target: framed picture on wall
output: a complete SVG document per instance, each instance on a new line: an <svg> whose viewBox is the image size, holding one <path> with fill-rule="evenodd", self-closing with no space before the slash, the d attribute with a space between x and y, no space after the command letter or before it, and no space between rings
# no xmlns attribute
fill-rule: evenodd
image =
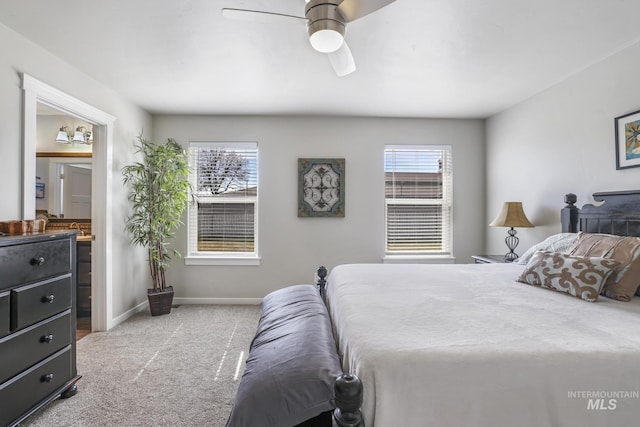
<svg viewBox="0 0 640 427"><path fill-rule="evenodd" d="M616 170L640 166L640 111L636 111L615 118L615 132L616 154Z"/></svg>
<svg viewBox="0 0 640 427"><path fill-rule="evenodd" d="M45 197L45 184L43 183L37 183L35 184L36 188L35 195L36 193L36 199L44 199Z"/></svg>
<svg viewBox="0 0 640 427"><path fill-rule="evenodd" d="M298 217L345 217L345 159L298 159Z"/></svg>

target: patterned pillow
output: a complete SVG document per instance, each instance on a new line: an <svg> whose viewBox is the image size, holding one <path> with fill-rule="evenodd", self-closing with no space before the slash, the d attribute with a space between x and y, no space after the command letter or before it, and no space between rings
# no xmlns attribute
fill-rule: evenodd
<svg viewBox="0 0 640 427"><path fill-rule="evenodd" d="M520 282L535 286L539 286L566 293L590 302L596 302L605 282L613 272L618 263L614 260L603 258L594 258L570 256L560 253L538 251L532 257L518 280Z"/></svg>
<svg viewBox="0 0 640 427"><path fill-rule="evenodd" d="M607 258L617 261L618 265L605 284L603 294L608 297L622 301L630 301L636 292L640 284L640 237L620 236L605 234L596 234L580 232L577 237L573 246L567 253L576 256L600 257Z"/></svg>

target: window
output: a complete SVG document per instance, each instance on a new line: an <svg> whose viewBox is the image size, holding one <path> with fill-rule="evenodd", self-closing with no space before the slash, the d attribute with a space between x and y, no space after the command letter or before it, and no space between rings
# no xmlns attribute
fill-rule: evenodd
<svg viewBox="0 0 640 427"><path fill-rule="evenodd" d="M192 142L189 149L191 172L191 182L194 199L188 210L188 263L196 264L198 259L221 258L258 258L257 233L257 215L258 205L257 188L258 156L257 143L230 143Z"/></svg>
<svg viewBox="0 0 640 427"><path fill-rule="evenodd" d="M385 151L385 198L386 220L386 254L391 255L451 255L451 225L452 177L451 146L412 145L410 146L386 146Z"/></svg>

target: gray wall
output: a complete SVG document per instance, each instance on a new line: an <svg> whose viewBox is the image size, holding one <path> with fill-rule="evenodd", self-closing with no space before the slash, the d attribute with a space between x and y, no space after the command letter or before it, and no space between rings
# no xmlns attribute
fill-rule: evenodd
<svg viewBox="0 0 640 427"><path fill-rule="evenodd" d="M613 55L516 106L483 121L455 120L350 118L158 116L152 119L147 113L118 96L116 92L85 75L0 24L0 116L2 120L0 128L0 176L7 185L0 186L0 220L20 218L22 167L20 72L27 73L117 117L115 128L113 210L115 264L114 271L113 317L117 317L145 299L146 267L137 265L145 255L131 248L121 226L128 208L124 189L118 183L120 168L132 160L132 141L140 130L159 141L171 136L185 144L190 140L258 140L261 154L260 267L225 267L187 266L178 261L170 272L170 279L176 284L179 296L197 298L254 298L291 283L308 282L318 262L330 267L343 262L379 262L383 252L383 235L382 152L383 144L452 144L454 148L454 253L458 262L469 262L469 255L479 252L503 253L505 229L488 227L503 201L520 200L536 228L519 230L520 251L560 230L559 212L565 192L578 193L579 205L590 201L590 194L597 191L638 189L640 178L640 168L615 171L613 118L640 109L640 87L637 83L637 71L640 67L640 43ZM343 219L301 219L296 216L297 157L345 157L347 161L347 217ZM175 247L185 250L186 235L181 231Z"/></svg>
<svg viewBox="0 0 640 427"><path fill-rule="evenodd" d="M611 56L530 99L487 120L487 216L490 221L497 213L503 201L522 201L526 214L537 228L517 230L520 241L519 254L538 241L560 230L559 210L563 205L564 194L571 192L577 194L579 206L593 201L590 196L595 192L604 191L640 189L640 168L616 170L614 145L614 118L640 109L640 85L637 80L640 67L640 44L636 44ZM487 227L487 252L503 253L506 249L503 239L507 229Z"/></svg>
<svg viewBox="0 0 640 427"><path fill-rule="evenodd" d="M261 166L260 245L261 267L231 267L185 266L181 260L176 263L168 274L180 297L195 298L259 298L274 289L293 283L310 282L319 262L330 267L344 262L380 262L384 251L382 150L385 144L451 144L454 148L454 253L458 262L469 262L471 254L481 250L484 236L484 122L480 120L434 120L353 118L161 116L153 117L120 97L116 92L92 79L4 26L0 25L0 48L4 54L0 58L0 115L3 119L0 134L3 154L0 158L0 176L7 185L0 187L0 220L18 219L21 215L22 147L22 97L20 73L24 72L116 117L113 170L113 232L114 272L112 318L117 318L145 300L145 290L148 284L144 252L131 247L124 231L124 221L128 208L125 189L120 185L120 168L133 160L132 145L136 135L144 129L145 135L159 142L170 136L186 144L190 140L259 141ZM347 217L343 219L301 219L296 216L297 157L343 157L347 159ZM175 245L184 251L186 244L185 230L181 230Z"/></svg>
<svg viewBox="0 0 640 427"><path fill-rule="evenodd" d="M131 250L128 237L124 233L124 217L127 207L126 195L120 182L120 168L133 158L132 143L140 129L151 129L151 116L147 113L120 97L116 92L77 70L0 23L0 118L0 145L2 149L0 157L0 179L4 183L0 188L0 220L21 219L22 193L22 105L21 73L26 73L117 118L114 130L113 162L112 167L114 177L113 194L113 247L114 259L113 308L111 316L116 318L145 300L148 281L143 251Z"/></svg>
<svg viewBox="0 0 640 427"><path fill-rule="evenodd" d="M290 284L311 282L316 267L321 264L331 267L343 263L381 262L384 252L383 148L385 144L451 144L453 148L454 182L453 249L458 263L472 262L470 256L482 249L486 219L484 215L484 120L449 120L306 117L153 116L153 134L157 142L172 136L186 147L189 141L257 141L259 145L259 246L262 261L260 267L186 266L182 260L175 261L168 273L169 281L176 286L177 297L200 298L259 298L271 291ZM346 218L297 218L297 162L299 158L346 158ZM176 249L186 253L186 230L181 230L175 243Z"/></svg>
<svg viewBox="0 0 640 427"><path fill-rule="evenodd" d="M112 217L114 263L113 318L120 316L145 300L145 290L148 283L144 252L131 248L123 227L128 207L125 190L119 183L121 167L133 160L132 143L141 130L158 142L172 136L185 145L189 140L256 141L260 144L261 165L260 250L262 261L260 267L186 266L179 260L170 271L169 278L176 286L179 298L258 298L270 291L292 283L309 282L319 262L331 267L346 262L380 262L384 252L384 224L382 150L385 144L452 144L454 160L454 217L453 250L458 262L470 262L470 255L481 251L485 232L485 195L484 122L480 120L449 120L301 117L259 117L151 116L122 98L113 90L95 81L4 26L0 25L0 46L4 54L0 58L0 114L3 119L0 134L3 154L0 158L0 175L8 185L0 187L0 220L17 219L21 215L22 146L20 73L24 72L116 117L112 171L114 176ZM296 214L297 157L344 157L347 161L347 216L343 219L298 218ZM184 251L187 242L182 229L175 246Z"/></svg>

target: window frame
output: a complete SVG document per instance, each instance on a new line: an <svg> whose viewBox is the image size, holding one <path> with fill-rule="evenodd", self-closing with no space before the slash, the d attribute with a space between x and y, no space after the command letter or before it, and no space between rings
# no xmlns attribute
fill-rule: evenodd
<svg viewBox="0 0 640 427"><path fill-rule="evenodd" d="M449 145L415 144L407 145L385 145L383 157L384 190L384 253L383 262L387 263L412 261L413 262L453 262L453 217L453 147ZM387 182L386 178L387 168L386 164L387 152L392 150L403 151L434 151L445 152L448 157L443 163L443 196L439 199L415 198L400 198L394 199L386 196ZM441 206L447 210L443 220L441 233L442 249L437 251L423 250L389 250L389 205L406 205Z"/></svg>
<svg viewBox="0 0 640 427"><path fill-rule="evenodd" d="M259 179L259 147L257 142L220 141L189 141L189 160L191 169L190 180L192 186L192 200L187 209L187 254L184 259L186 265L225 265L256 266L260 265L259 244L259 194L260 190ZM254 248L253 252L209 251L197 251L198 217L198 197L203 197L193 193L197 191L197 166L192 163L192 152L194 148L242 149L255 149L256 168L255 172L256 178L256 196L245 196L233 201L240 203L254 203ZM213 197L210 203L215 203ZM192 241L195 235L196 242ZM222 200L217 203L224 203Z"/></svg>

